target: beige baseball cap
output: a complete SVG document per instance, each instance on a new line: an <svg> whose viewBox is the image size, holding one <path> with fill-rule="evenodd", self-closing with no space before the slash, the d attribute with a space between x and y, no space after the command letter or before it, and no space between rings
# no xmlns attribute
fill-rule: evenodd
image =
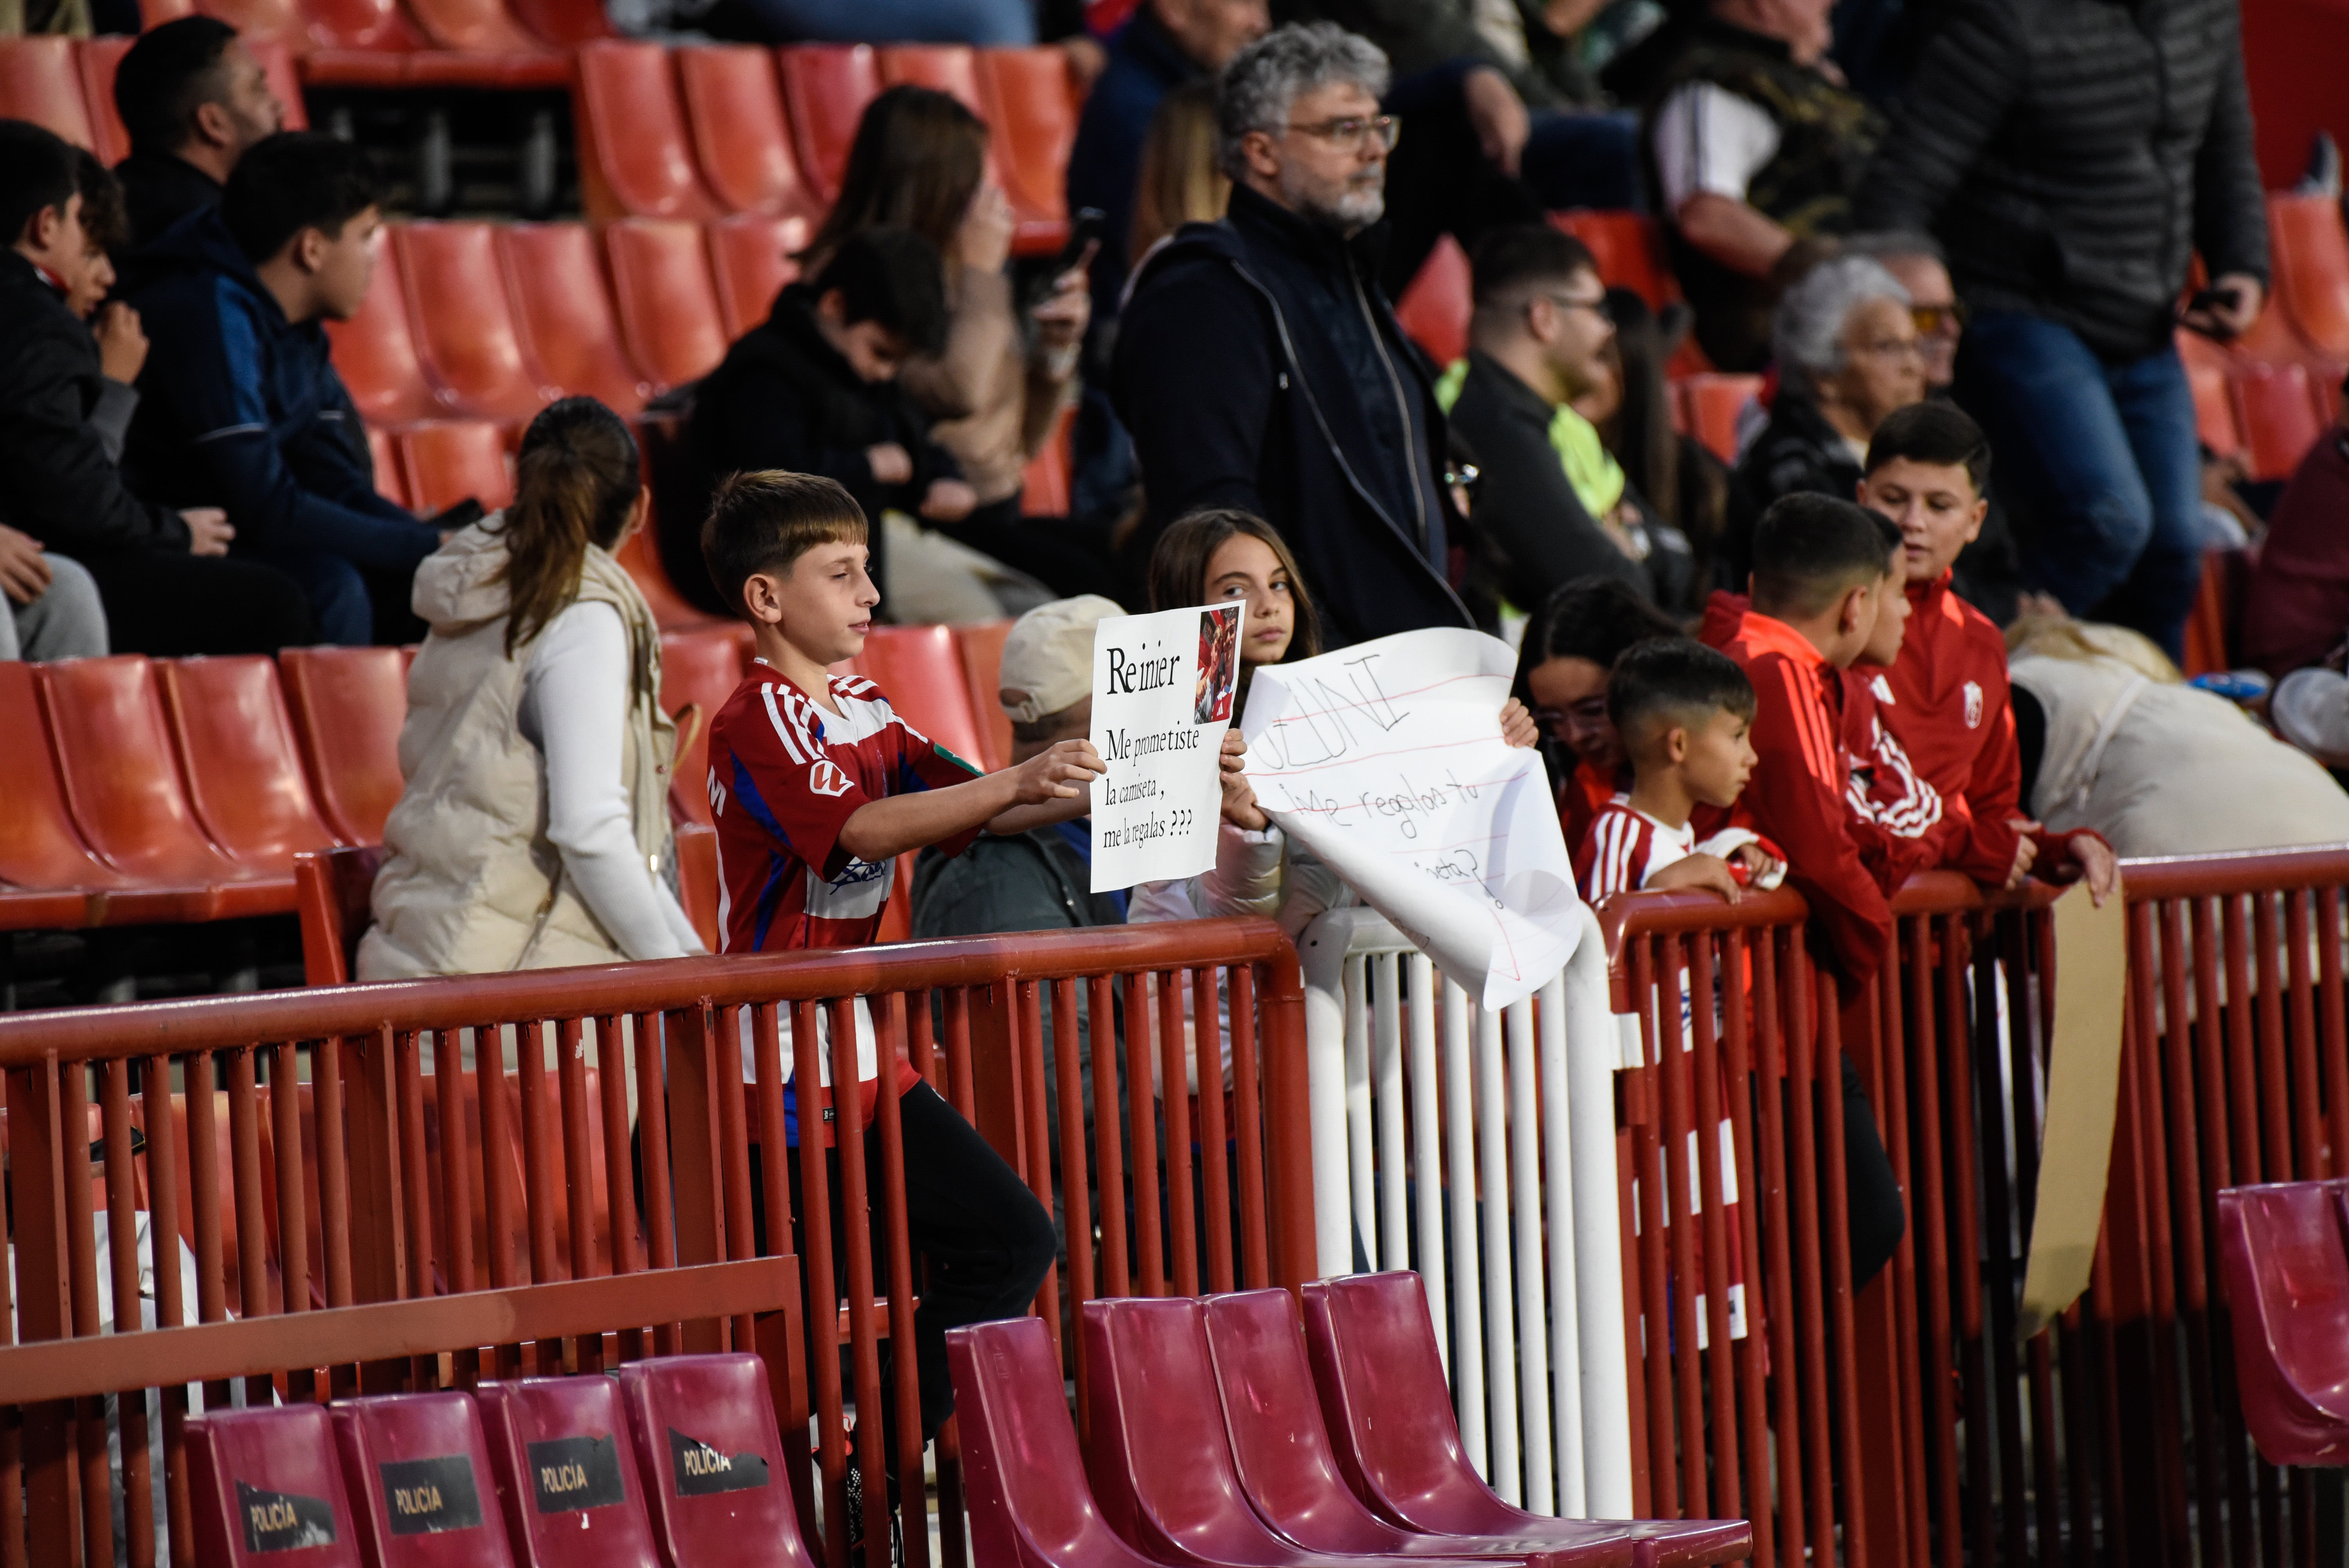
<svg viewBox="0 0 2349 1568"><path fill-rule="evenodd" d="M1009 631L1001 655L999 698L1008 717L1016 723L1031 723L1072 706L1088 695L1093 662L1095 628L1101 621L1126 614L1114 601L1098 594L1049 602L1021 615Z"/></svg>

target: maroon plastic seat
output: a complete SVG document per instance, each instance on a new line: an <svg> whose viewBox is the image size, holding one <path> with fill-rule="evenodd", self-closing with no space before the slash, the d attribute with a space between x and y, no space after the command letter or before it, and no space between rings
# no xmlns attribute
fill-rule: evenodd
<svg viewBox="0 0 2349 1568"><path fill-rule="evenodd" d="M2233 1334L2235 1367L2244 1417L2262 1457L2276 1465L2338 1466L2349 1463L2349 1246L2344 1246L2342 1193L2337 1183L2313 1181L2227 1188L2215 1194L2220 1263Z"/></svg>
<svg viewBox="0 0 2349 1568"><path fill-rule="evenodd" d="M401 649L320 647L280 650L279 671L322 817L343 844L379 845L386 819L405 788L397 748L406 712L406 664Z"/></svg>
<svg viewBox="0 0 2349 1568"><path fill-rule="evenodd" d="M486 1440L472 1398L454 1391L341 1399L329 1409L356 1530L370 1568L511 1568L512 1560L494 1485Z"/></svg>
<svg viewBox="0 0 2349 1568"><path fill-rule="evenodd" d="M1250 1505L1237 1476L1206 1341L1201 1304L1193 1298L1090 1300L1081 1308L1082 1346L1088 1372L1088 1470L1102 1512L1129 1542L1162 1563L1204 1568L1375 1568L1373 1557L1312 1553L1270 1529ZM1454 1556L1421 1559L1425 1567L1471 1568L1473 1559ZM1609 1554L1574 1560L1629 1563L1630 1549L1625 1544ZM1523 1565L1526 1555L1504 1559Z"/></svg>
<svg viewBox="0 0 2349 1568"><path fill-rule="evenodd" d="M617 1384L604 1376L584 1376L483 1383L476 1394L514 1557L521 1568L647 1568L657 1560Z"/></svg>
<svg viewBox="0 0 2349 1568"><path fill-rule="evenodd" d="M1302 1293L1310 1364L1339 1462L1350 1486L1370 1508L1402 1528L1440 1535L1490 1535L1573 1542L1572 1522L1526 1512L1502 1501L1476 1474L1463 1451L1420 1276L1399 1271L1307 1283ZM1745 1521L1635 1521L1624 1526L1637 1542L1640 1565L1714 1563L1746 1559L1752 1553L1751 1527ZM1418 1419L1374 1419L1397 1411L1423 1412Z"/></svg>
<svg viewBox="0 0 2349 1568"><path fill-rule="evenodd" d="M746 1562L745 1544L754 1542L761 1568L813 1568L790 1484L765 1363L756 1355L740 1353L664 1357L625 1365L619 1370L621 1398L629 1418L650 1524L666 1568L689 1568Z"/></svg>
<svg viewBox="0 0 2349 1568"><path fill-rule="evenodd" d="M197 1560L211 1568L272 1568L289 1562L305 1568L366 1568L348 1504L326 1410L317 1405L297 1404L284 1408L217 1412L188 1418L185 1429L190 1499Z"/></svg>
<svg viewBox="0 0 2349 1568"><path fill-rule="evenodd" d="M974 1561L987 1568L1158 1568L1120 1538L1093 1501L1063 1394L1061 1367L1043 1321L1026 1316L949 1330L946 1337L961 1443Z"/></svg>
<svg viewBox="0 0 2349 1568"><path fill-rule="evenodd" d="M242 863L260 872L291 876L295 853L330 848L334 838L316 810L273 660L256 655L155 661L181 770L197 819L212 840Z"/></svg>
<svg viewBox="0 0 2349 1568"><path fill-rule="evenodd" d="M1237 1477L1249 1501L1275 1530L1299 1544L1319 1551L1422 1557L1444 1555L1578 1564L1633 1562L1634 1540L1620 1524L1590 1522L1582 1526L1588 1539L1581 1547L1562 1550L1554 1540L1526 1541L1506 1536L1433 1536L1402 1529L1374 1515L1348 1487L1322 1423L1295 1298L1285 1290L1272 1289L1207 1297L1202 1305L1208 1346Z"/></svg>

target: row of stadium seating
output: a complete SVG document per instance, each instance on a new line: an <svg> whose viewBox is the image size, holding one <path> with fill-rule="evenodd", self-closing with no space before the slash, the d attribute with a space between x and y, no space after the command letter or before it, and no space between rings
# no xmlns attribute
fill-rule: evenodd
<svg viewBox="0 0 2349 1568"><path fill-rule="evenodd" d="M113 84L121 58L135 40L126 36L105 36L80 40L57 36L0 38L0 117L30 120L93 152L110 166L129 153L129 137L114 104ZM293 56L281 43L257 38L251 46L268 74L274 90L286 110L286 129L308 128Z"/></svg>

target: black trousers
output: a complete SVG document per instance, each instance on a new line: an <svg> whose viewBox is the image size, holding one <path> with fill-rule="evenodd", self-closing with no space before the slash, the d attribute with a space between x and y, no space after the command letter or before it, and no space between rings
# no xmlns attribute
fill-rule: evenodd
<svg viewBox="0 0 2349 1568"><path fill-rule="evenodd" d="M1848 1054L1840 1057L1849 1244L1855 1294L1889 1264L1905 1232L1906 1217L1902 1195L1877 1126L1874 1110Z"/></svg>
<svg viewBox="0 0 2349 1568"><path fill-rule="evenodd" d="M91 573L107 614L110 650L163 657L205 655L273 654L285 646L305 646L316 640L313 617L303 588L288 574L253 560L154 552L136 552L75 558Z"/></svg>
<svg viewBox="0 0 2349 1568"><path fill-rule="evenodd" d="M960 523L933 525L936 531L1038 580L1066 598L1092 593L1116 597L1124 586L1106 528L1063 517L1023 517L1019 496L978 508Z"/></svg>

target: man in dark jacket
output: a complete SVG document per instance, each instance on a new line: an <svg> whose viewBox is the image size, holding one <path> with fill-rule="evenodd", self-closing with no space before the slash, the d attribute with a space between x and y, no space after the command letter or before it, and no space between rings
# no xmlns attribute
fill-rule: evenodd
<svg viewBox="0 0 2349 1568"><path fill-rule="evenodd" d="M2225 338L2247 330L2261 311L2268 278L2267 226L2251 129L2235 0L1954 0L1924 50L1899 119L1856 200L1857 219L1868 229L1929 229L1941 239L1971 320L1959 357L1958 396L2000 451L2004 499L2016 508L2025 574L2074 613L2132 625L2178 654L2201 570L2200 486L2192 396L2173 344L2175 307L2198 250L2215 281L2185 318L2187 325Z"/></svg>
<svg viewBox="0 0 2349 1568"><path fill-rule="evenodd" d="M1199 507L1236 507L1268 519L1290 542L1337 645L1429 626L1473 624L1448 575L1456 516L1437 472L1444 421L1423 359L1402 330L1374 283L1385 163L1394 128L1379 111L1386 62L1369 43L1327 25L1279 29L1240 53L1224 73L1219 109L1221 157L1235 183L1226 220L1185 227L1141 275L1122 323L1111 384L1119 416L1133 436L1144 480L1146 539Z"/></svg>
<svg viewBox="0 0 2349 1568"><path fill-rule="evenodd" d="M151 341L124 463L140 491L173 505L220 505L237 531L236 552L266 562L302 583L325 641L350 645L414 640L419 627L408 603L415 567L438 547L441 534L375 490L372 460L358 415L331 362L323 321L349 318L363 304L371 281L380 222L372 175L360 150L325 134L295 131L270 138L246 153L229 180L221 210L193 214L134 259L126 291Z"/></svg>
<svg viewBox="0 0 2349 1568"><path fill-rule="evenodd" d="M131 248L144 246L191 212L219 205L225 182L243 153L280 129L285 115L261 65L228 24L206 15L184 15L142 34L121 59L113 87L114 102L131 140L132 153L117 167L129 211Z"/></svg>
<svg viewBox="0 0 2349 1568"><path fill-rule="evenodd" d="M163 655L266 652L311 640L310 614L296 583L264 565L224 558L233 531L219 508L173 509L141 500L126 485L90 416L99 406L104 380L99 352L89 328L66 304L70 270L85 260L74 150L45 129L18 121L0 121L0 228L14 242L0 253L0 524L83 566L98 585L114 650Z"/></svg>

